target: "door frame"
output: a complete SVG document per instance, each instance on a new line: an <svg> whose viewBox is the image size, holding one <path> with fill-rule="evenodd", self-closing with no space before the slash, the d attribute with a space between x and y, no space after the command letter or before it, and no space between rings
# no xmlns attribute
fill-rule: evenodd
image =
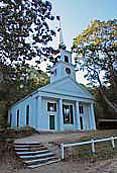
<svg viewBox="0 0 117 173"><path fill-rule="evenodd" d="M74 130L75 129L75 106L74 103L69 100L67 100L63 102L62 107L63 108L63 105L72 105L72 109L73 109L73 124L69 124L69 123L68 124L66 123L65 125L64 122L63 123L64 130ZM63 111L63 110L62 111ZM64 115L63 115L64 116ZM64 117L63 118L64 118ZM63 121L64 121L64 120Z"/></svg>
<svg viewBox="0 0 117 173"><path fill-rule="evenodd" d="M46 111L48 122L48 127L47 127L49 131L56 131L58 128L58 123L57 125L58 117L58 102L56 100L52 99L46 99ZM48 111L48 102L52 103L56 103L56 111ZM50 129L50 115L54 115L55 127L55 129Z"/></svg>
<svg viewBox="0 0 117 173"><path fill-rule="evenodd" d="M54 114L49 114L49 130L57 130L56 129L56 121L55 123L56 119L56 118ZM53 115L54 121L54 128L52 129L50 127L51 123L50 125L50 117L52 117Z"/></svg>

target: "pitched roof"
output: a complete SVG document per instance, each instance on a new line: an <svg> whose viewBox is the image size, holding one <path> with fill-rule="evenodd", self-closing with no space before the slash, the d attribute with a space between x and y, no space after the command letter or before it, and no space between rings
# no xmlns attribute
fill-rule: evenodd
<svg viewBox="0 0 117 173"><path fill-rule="evenodd" d="M38 89L38 91L47 92L65 95L79 97L85 98L94 99L94 98L90 92L84 87L80 84L74 81L72 78L68 77L65 77L59 80L49 84L43 87Z"/></svg>

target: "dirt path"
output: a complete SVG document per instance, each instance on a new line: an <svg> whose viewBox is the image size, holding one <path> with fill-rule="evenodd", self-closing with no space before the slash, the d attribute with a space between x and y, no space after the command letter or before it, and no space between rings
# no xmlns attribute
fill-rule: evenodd
<svg viewBox="0 0 117 173"><path fill-rule="evenodd" d="M42 167L31 170L32 169L21 169L17 170L7 169L0 169L0 173L117 173L117 159L110 159L112 160L100 161L94 163L80 162L80 163L76 161L60 162L56 163L52 165L49 165Z"/></svg>
<svg viewBox="0 0 117 173"><path fill-rule="evenodd" d="M35 141L44 143L49 142L59 142L57 143L65 142L69 142L76 141L81 137L86 135L86 133L84 132L63 132L61 133L56 133L48 134L50 133L46 134L36 134L29 137L21 138L22 139L18 139L14 142L24 142L29 141L27 142L31 141Z"/></svg>
<svg viewBox="0 0 117 173"><path fill-rule="evenodd" d="M63 161L49 165L44 166L39 168L33 169L24 169L18 168L20 169L14 169L10 164L6 165L0 165L0 173L117 173L117 158L115 159L111 159L102 161L98 161L94 163L90 163L86 161L83 162L79 161ZM70 133L44 134L42 134L38 135L38 134L28 137L16 140L16 142L21 142L34 141L46 143L47 142L56 142L59 144L62 142L71 142L78 141L79 138L86 135L86 133L74 132Z"/></svg>

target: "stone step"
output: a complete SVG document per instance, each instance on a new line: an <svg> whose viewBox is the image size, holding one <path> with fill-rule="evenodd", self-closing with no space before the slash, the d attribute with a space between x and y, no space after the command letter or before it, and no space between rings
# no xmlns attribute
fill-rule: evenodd
<svg viewBox="0 0 117 173"><path fill-rule="evenodd" d="M23 152L16 152L19 156L20 158L20 156L25 158L26 156L26 158L30 157L34 157L38 154L47 152L49 150L39 150L41 151L37 151Z"/></svg>
<svg viewBox="0 0 117 173"><path fill-rule="evenodd" d="M40 143L30 143L32 144L28 143L30 144L26 143L18 143L20 144L16 143L14 145L15 148L22 148L35 147L35 148L43 145Z"/></svg>
<svg viewBox="0 0 117 173"><path fill-rule="evenodd" d="M28 152L33 151L31 152L42 150L44 150L48 148L44 146L42 146L38 148L29 148L31 147L22 149L18 148L15 148L15 151L18 152L25 152L30 151Z"/></svg>
<svg viewBox="0 0 117 173"><path fill-rule="evenodd" d="M53 161L47 161L49 162L45 163L34 165L28 165L27 167L32 169L43 166L55 163L60 161L60 159L57 159Z"/></svg>
<svg viewBox="0 0 117 173"><path fill-rule="evenodd" d="M42 163L46 161L58 159L56 157L52 156L51 157L41 158L42 159L29 160L24 161L25 163L29 164L32 163L30 164L34 163L38 163L36 162L41 163Z"/></svg>
<svg viewBox="0 0 117 173"><path fill-rule="evenodd" d="M14 145L15 148L23 148L34 147L37 148L35 147L39 148L37 147L42 146L42 144L38 144L40 145Z"/></svg>
<svg viewBox="0 0 117 173"><path fill-rule="evenodd" d="M41 145L43 146L41 146L37 148L30 147L26 148L14 148L16 152L25 152L29 151L30 153L30 151L34 152L35 151L46 150L47 148L48 147Z"/></svg>
<svg viewBox="0 0 117 173"><path fill-rule="evenodd" d="M41 153L37 155L33 155L33 158L30 154L30 157L27 157L23 155L21 156L19 155L20 158L25 159L36 158L38 158L36 157L41 158L54 155L55 154L51 152L47 152L45 153Z"/></svg>
<svg viewBox="0 0 117 173"><path fill-rule="evenodd" d="M26 144L21 145L19 144L13 146L16 148L20 148L18 149L23 148L38 148L43 146L43 145L39 143L40 144L31 145L33 144L28 144L24 145Z"/></svg>
<svg viewBox="0 0 117 173"><path fill-rule="evenodd" d="M26 167L30 168L34 168L45 165L50 164L61 160L59 159L58 158L54 153L49 150L48 151L48 147L40 143L34 142L35 141L27 143L29 142L24 143L15 143L14 145L14 149L16 153L17 156L21 159L22 159L22 161L25 165Z"/></svg>
<svg viewBox="0 0 117 173"><path fill-rule="evenodd" d="M30 141L28 142L15 142L14 145L38 145L42 143L34 141Z"/></svg>

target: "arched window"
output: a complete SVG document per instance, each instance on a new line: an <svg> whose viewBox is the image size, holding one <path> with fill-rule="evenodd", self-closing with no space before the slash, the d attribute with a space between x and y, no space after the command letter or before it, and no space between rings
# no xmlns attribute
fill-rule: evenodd
<svg viewBox="0 0 117 173"><path fill-rule="evenodd" d="M17 115L16 122L17 120L16 125L18 128L19 126L19 108L17 111Z"/></svg>
<svg viewBox="0 0 117 173"><path fill-rule="evenodd" d="M26 108L26 125L29 125L29 105L27 105Z"/></svg>
<svg viewBox="0 0 117 173"><path fill-rule="evenodd" d="M12 113L10 113L9 122L10 128L12 124Z"/></svg>

